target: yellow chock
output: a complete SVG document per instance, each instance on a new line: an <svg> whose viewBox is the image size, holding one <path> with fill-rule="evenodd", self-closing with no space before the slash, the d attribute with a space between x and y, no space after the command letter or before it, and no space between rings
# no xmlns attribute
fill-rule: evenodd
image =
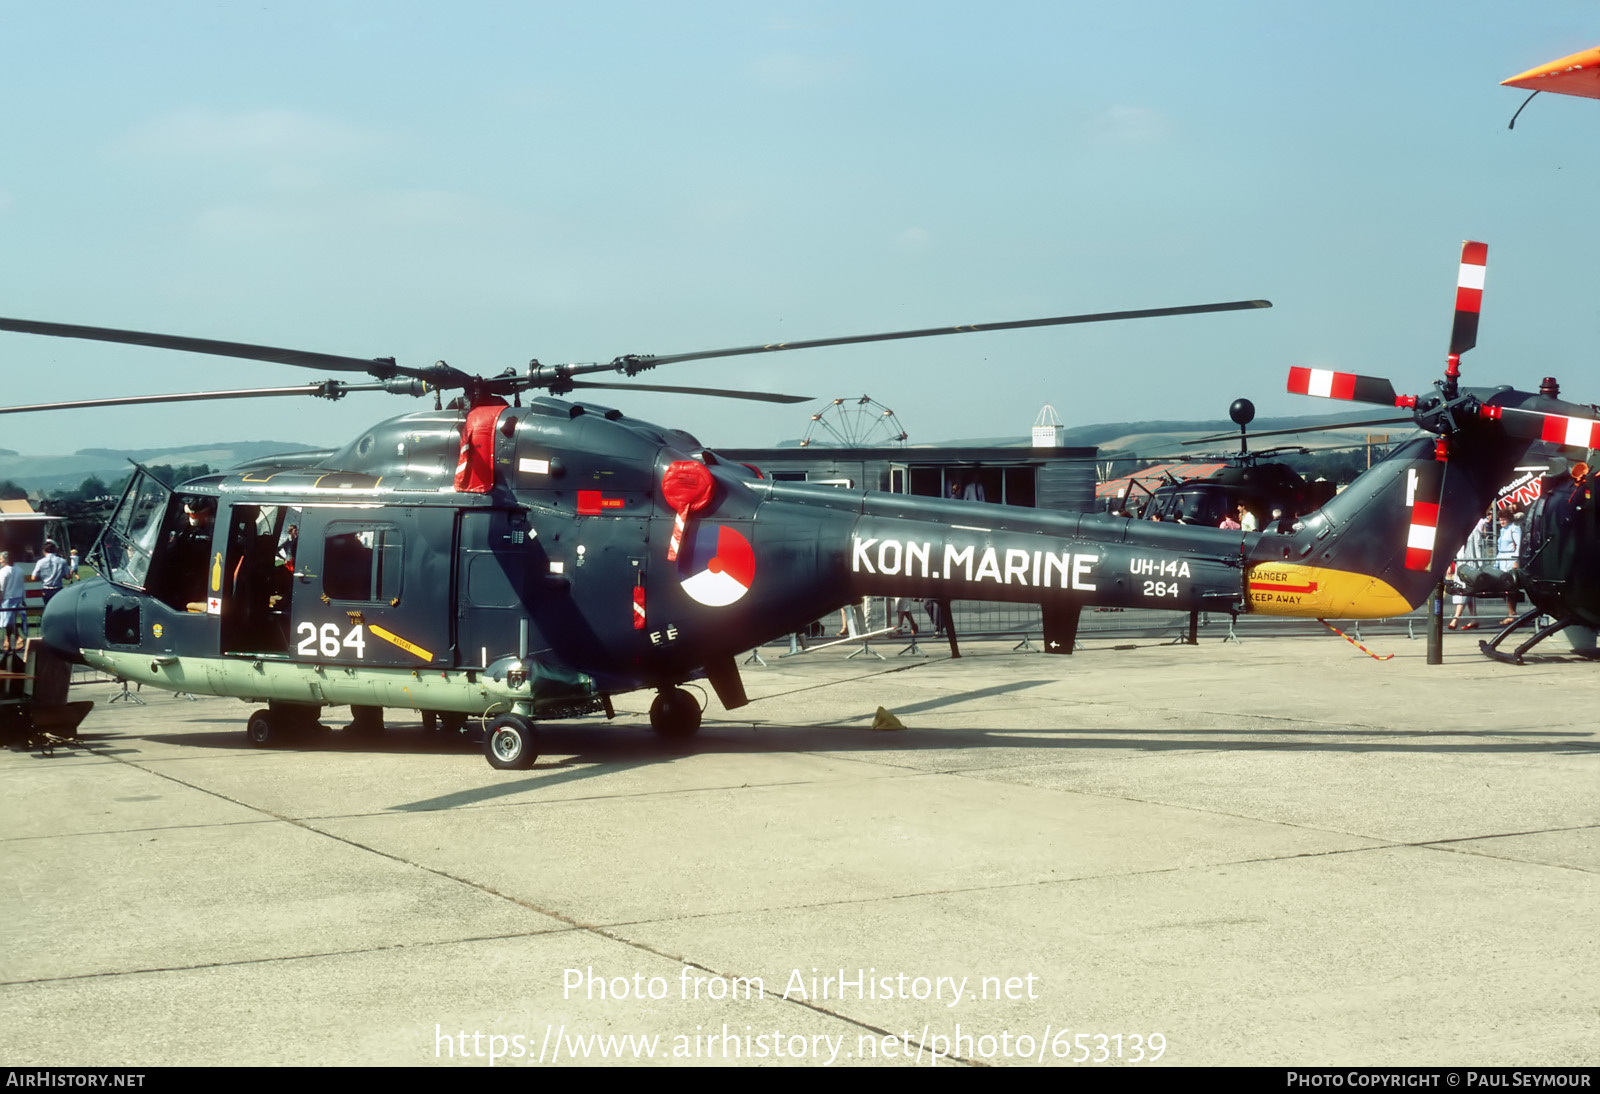
<svg viewBox="0 0 1600 1094"><path fill-rule="evenodd" d="M892 713L883 707L879 705L871 729L876 730L902 730L906 728L902 722Z"/></svg>

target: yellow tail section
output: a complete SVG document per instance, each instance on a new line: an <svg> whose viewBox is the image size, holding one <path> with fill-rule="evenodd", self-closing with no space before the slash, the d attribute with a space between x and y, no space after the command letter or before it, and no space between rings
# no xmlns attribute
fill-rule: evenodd
<svg viewBox="0 0 1600 1094"><path fill-rule="evenodd" d="M1307 618L1382 618L1406 613L1416 606L1410 603L1393 587L1374 577L1361 573L1285 563L1263 563L1251 567L1246 574L1246 610L1255 614Z"/></svg>

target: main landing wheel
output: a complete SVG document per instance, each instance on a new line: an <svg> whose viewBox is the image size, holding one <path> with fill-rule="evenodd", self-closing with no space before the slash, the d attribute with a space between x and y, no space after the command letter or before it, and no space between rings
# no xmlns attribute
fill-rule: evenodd
<svg viewBox="0 0 1600 1094"><path fill-rule="evenodd" d="M492 767L503 770L519 770L531 768L538 757L537 750L531 723L526 717L512 712L498 717L490 724L485 740L485 754Z"/></svg>
<svg viewBox="0 0 1600 1094"><path fill-rule="evenodd" d="M702 712L696 697L684 688L673 688L659 693L652 703L649 714L652 728L658 735L670 739L686 739L693 736L701 726Z"/></svg>
<svg viewBox="0 0 1600 1094"><path fill-rule="evenodd" d="M251 744L257 747L269 747L281 744L286 732L268 710L262 709L252 714L247 723L246 731Z"/></svg>

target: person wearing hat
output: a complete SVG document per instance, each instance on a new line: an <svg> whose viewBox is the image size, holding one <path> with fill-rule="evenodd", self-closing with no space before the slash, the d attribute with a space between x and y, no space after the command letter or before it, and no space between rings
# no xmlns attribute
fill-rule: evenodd
<svg viewBox="0 0 1600 1094"><path fill-rule="evenodd" d="M41 588L43 606L47 606L56 594L60 592L69 569L67 561L62 558L54 541L46 540L44 546L44 556L34 564L32 576L37 580Z"/></svg>
<svg viewBox="0 0 1600 1094"><path fill-rule="evenodd" d="M193 612L205 612L212 537L215 520L215 500L207 497L196 496L185 499L186 525L174 534L171 544L170 580L166 588L177 590L177 595L171 599L175 607L181 607Z"/></svg>

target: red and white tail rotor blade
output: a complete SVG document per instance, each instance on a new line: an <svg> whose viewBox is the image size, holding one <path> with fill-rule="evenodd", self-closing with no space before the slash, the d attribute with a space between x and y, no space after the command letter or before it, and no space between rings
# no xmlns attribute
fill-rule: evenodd
<svg viewBox="0 0 1600 1094"><path fill-rule="evenodd" d="M1392 383L1385 378L1297 366L1290 369L1287 390L1291 393L1392 406L1398 405Z"/></svg>
<svg viewBox="0 0 1600 1094"><path fill-rule="evenodd" d="M1584 449L1600 449L1600 422L1589 418L1550 414L1510 407L1482 406L1479 413L1483 418L1500 421L1508 432L1515 436Z"/></svg>
<svg viewBox="0 0 1600 1094"><path fill-rule="evenodd" d="M1449 353L1453 359L1476 345L1486 270L1487 244L1475 241L1463 241L1456 297L1455 314L1451 337Z"/></svg>

